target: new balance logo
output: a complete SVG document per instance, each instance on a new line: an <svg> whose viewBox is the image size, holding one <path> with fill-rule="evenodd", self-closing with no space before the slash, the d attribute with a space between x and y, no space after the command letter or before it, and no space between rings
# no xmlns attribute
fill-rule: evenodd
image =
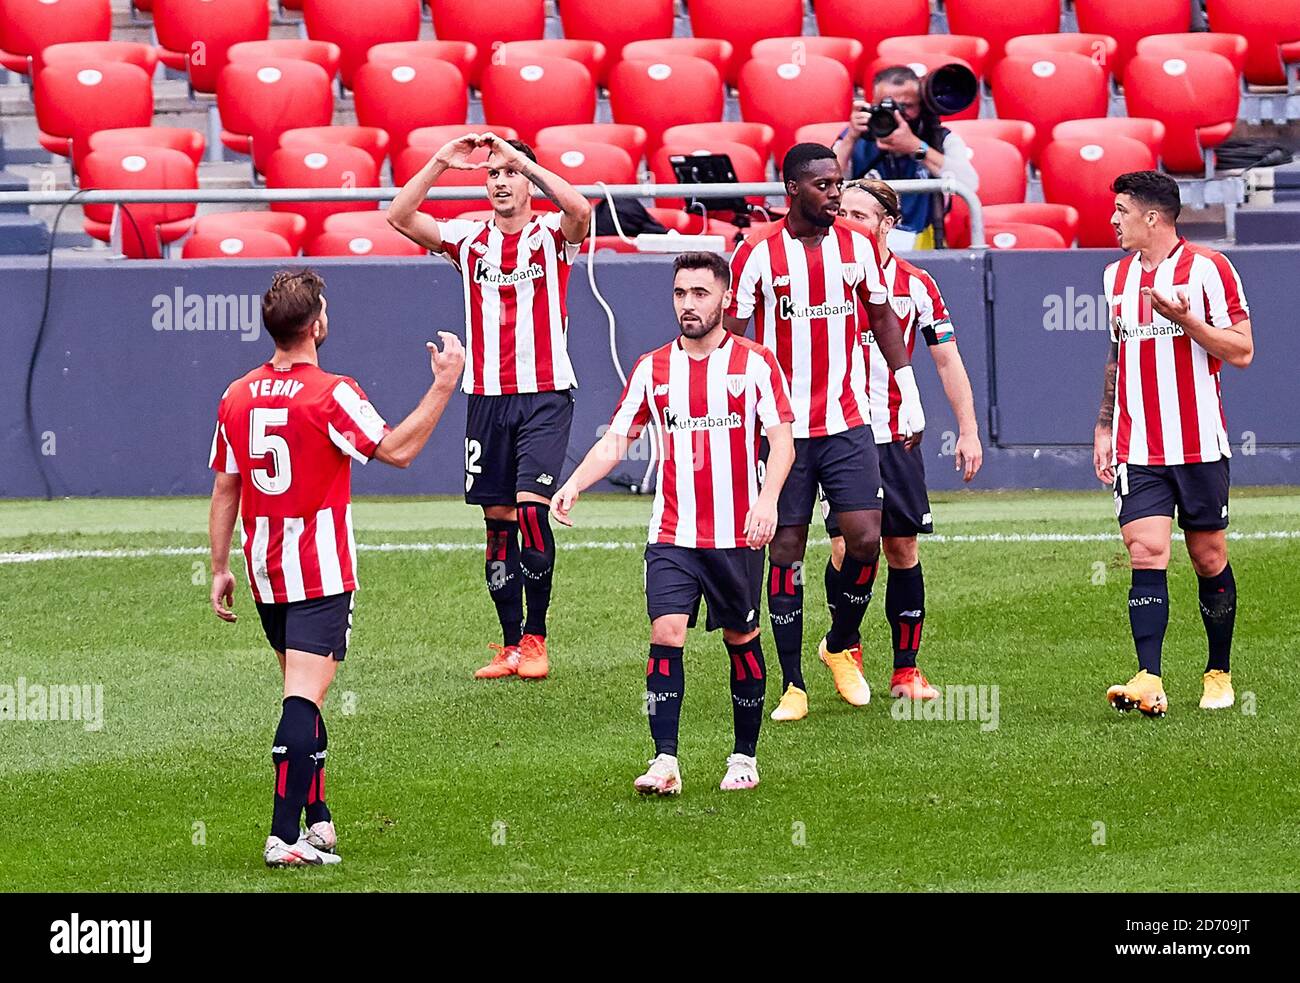
<svg viewBox="0 0 1300 983"><path fill-rule="evenodd" d="M537 483L548 487L552 485L554 481L554 477L548 473L543 473L537 476Z"/></svg>
<svg viewBox="0 0 1300 983"><path fill-rule="evenodd" d="M909 610L900 612L900 617L919 618L923 615L923 611L919 609L914 610Z"/></svg>
<svg viewBox="0 0 1300 983"><path fill-rule="evenodd" d="M670 390L670 386L666 383L656 385L653 389L653 396L663 396L668 394Z"/></svg>
<svg viewBox="0 0 1300 983"><path fill-rule="evenodd" d="M786 287L790 285L791 279L789 275L782 275L774 277L773 282L773 287Z"/></svg>

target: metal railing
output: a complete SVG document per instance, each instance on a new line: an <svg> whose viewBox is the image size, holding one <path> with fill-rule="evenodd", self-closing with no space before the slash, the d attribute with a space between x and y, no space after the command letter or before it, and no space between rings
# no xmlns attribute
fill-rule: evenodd
<svg viewBox="0 0 1300 983"><path fill-rule="evenodd" d="M380 202L392 200L401 188L317 188L157 189L114 189L0 192L0 205L47 206L98 204L179 203L263 204L281 202ZM785 186L777 182L726 184L676 184L582 185L576 189L586 197L595 199L607 195L613 198L696 198L777 197L785 196ZM889 181L890 185L901 194L942 192L960 197L969 206L972 249L986 247L982 206L977 194L953 178L944 178ZM482 187L433 187L427 195L428 200L487 200Z"/></svg>

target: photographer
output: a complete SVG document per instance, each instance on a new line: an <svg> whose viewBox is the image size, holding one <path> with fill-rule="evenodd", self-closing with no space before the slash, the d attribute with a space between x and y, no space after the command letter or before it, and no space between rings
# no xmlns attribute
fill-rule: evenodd
<svg viewBox="0 0 1300 983"><path fill-rule="evenodd" d="M846 178L858 179L864 177L893 180L948 176L978 191L978 175L969 161L967 149L960 137L943 127L938 116L924 104L920 79L909 67L899 65L883 69L874 76L872 98L875 107L893 111L897 126L892 132L874 139L868 131L873 105L857 99L847 126L833 146ZM942 198L936 194L902 194L902 219L891 234L891 247L902 250L935 248L935 226L942 221Z"/></svg>

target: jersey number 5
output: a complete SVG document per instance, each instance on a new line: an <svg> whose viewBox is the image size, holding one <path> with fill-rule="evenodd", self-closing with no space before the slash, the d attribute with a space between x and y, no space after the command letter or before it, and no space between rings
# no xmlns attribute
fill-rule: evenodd
<svg viewBox="0 0 1300 983"><path fill-rule="evenodd" d="M251 411L250 428L250 456L254 459L270 456L271 468L256 468L251 471L251 478L255 486L263 493L269 495L280 495L288 490L292 480L292 469L288 442L277 434L268 433L269 429L287 426L288 419L288 407L275 408L255 408Z"/></svg>

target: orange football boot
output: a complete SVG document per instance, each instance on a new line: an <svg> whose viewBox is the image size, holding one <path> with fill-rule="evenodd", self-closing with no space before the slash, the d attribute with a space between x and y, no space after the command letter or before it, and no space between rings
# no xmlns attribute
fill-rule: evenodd
<svg viewBox="0 0 1300 983"><path fill-rule="evenodd" d="M548 656L545 637L540 635L524 634L520 644L520 656L517 667L517 672L520 678L533 680L546 678L549 672Z"/></svg>
<svg viewBox="0 0 1300 983"><path fill-rule="evenodd" d="M475 679L489 679L502 678L516 674L521 658L520 646L507 646L491 643L487 646L496 653L488 664L475 671Z"/></svg>
<svg viewBox="0 0 1300 983"><path fill-rule="evenodd" d="M891 679L890 690L891 698L906 698L914 700L932 700L941 696L940 691L930 684L917 667L904 667L894 671Z"/></svg>

